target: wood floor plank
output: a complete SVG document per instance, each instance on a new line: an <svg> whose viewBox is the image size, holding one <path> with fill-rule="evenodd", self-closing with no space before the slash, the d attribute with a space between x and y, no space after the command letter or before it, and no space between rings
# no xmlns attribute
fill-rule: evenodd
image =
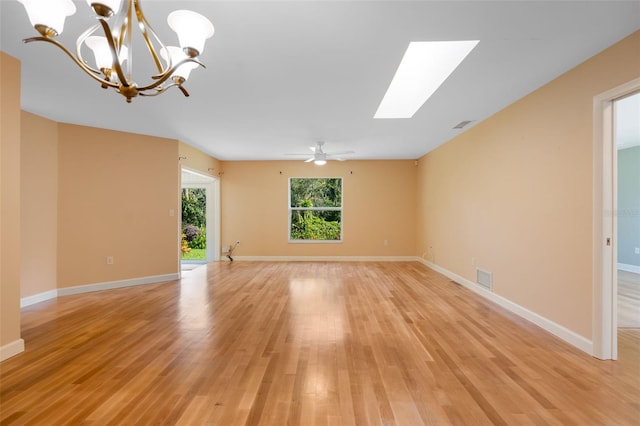
<svg viewBox="0 0 640 426"><path fill-rule="evenodd" d="M622 270L618 270L618 307L618 326L628 328L640 328L640 274Z"/></svg>
<svg viewBox="0 0 640 426"><path fill-rule="evenodd" d="M179 281L63 297L22 309L22 333L27 351L0 364L0 425L103 424L258 425L516 425L640 425L640 329L619 330L619 361L598 361L416 262L219 262L196 268Z"/></svg>

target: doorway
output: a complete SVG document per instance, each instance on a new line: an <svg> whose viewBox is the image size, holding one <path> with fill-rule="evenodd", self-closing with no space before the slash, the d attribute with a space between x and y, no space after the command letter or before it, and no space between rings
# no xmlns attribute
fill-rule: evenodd
<svg viewBox="0 0 640 426"><path fill-rule="evenodd" d="M617 277L618 333L631 329L640 329L640 92L639 92L614 101L614 141L617 152L617 240L616 247L617 257L616 261Z"/></svg>
<svg viewBox="0 0 640 426"><path fill-rule="evenodd" d="M593 198L594 202L593 219L593 312L592 329L593 356L604 360L609 359L618 359L618 300L617 243L618 238L617 181L617 152L615 138L615 116L616 102L640 91L640 79L636 79L594 97L594 164Z"/></svg>
<svg viewBox="0 0 640 426"><path fill-rule="evenodd" d="M181 202L182 217L180 229L182 238L181 239L180 260L182 266L204 264L212 261L219 260L220 246L220 233L219 180L213 177L182 166L181 175Z"/></svg>

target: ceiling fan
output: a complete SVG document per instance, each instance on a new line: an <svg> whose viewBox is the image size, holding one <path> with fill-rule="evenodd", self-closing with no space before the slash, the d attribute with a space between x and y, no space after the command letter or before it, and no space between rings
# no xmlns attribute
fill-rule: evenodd
<svg viewBox="0 0 640 426"><path fill-rule="evenodd" d="M309 147L313 153L310 157L305 160L305 162L313 162L317 165L322 165L326 164L327 160L345 161L345 159L339 156L355 153L353 151L331 152L326 152L322 149L325 143L324 141L318 141L315 146ZM286 154L289 155L307 156L309 154Z"/></svg>

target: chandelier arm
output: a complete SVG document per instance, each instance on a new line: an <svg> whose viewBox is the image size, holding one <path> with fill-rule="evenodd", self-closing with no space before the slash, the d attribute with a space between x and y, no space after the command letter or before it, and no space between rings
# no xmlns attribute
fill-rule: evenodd
<svg viewBox="0 0 640 426"><path fill-rule="evenodd" d="M120 20L115 22L120 22L121 26L120 27L118 42L118 45L121 46L125 45L127 39L131 40L131 24L133 11L132 10L132 5L130 1L127 1L127 6L126 11L124 8L118 13Z"/></svg>
<svg viewBox="0 0 640 426"><path fill-rule="evenodd" d="M115 34L114 40L115 44L119 47L126 45L125 40L129 33L127 30L127 23L130 22L131 13L130 12L130 7L128 4L127 8L122 7L117 14L113 16L110 20L114 26L114 30L119 30L116 32L112 31L112 34ZM118 24L121 27L117 28ZM126 2L129 4L131 2Z"/></svg>
<svg viewBox="0 0 640 426"><path fill-rule="evenodd" d="M104 19L100 18L99 22L103 28L111 53L113 61L113 65L115 70L117 74L121 85L128 88L131 84L126 78L122 69L118 55L113 38L112 33L108 25ZM119 87L118 85L114 85L111 87Z"/></svg>
<svg viewBox="0 0 640 426"><path fill-rule="evenodd" d="M139 28L149 51L154 61L159 73L162 74L165 70L149 36L149 33L155 38L161 49L166 49L166 47L157 35L150 24L147 20L142 11L138 0L133 0L137 20L140 23ZM169 56L167 68L171 68L172 65L170 55Z"/></svg>
<svg viewBox="0 0 640 426"><path fill-rule="evenodd" d="M143 92L139 92L139 95L142 96L149 97L156 96L165 92L168 88L172 87L177 84L171 84L167 86L162 86L158 88L152 89L152 93Z"/></svg>
<svg viewBox="0 0 640 426"><path fill-rule="evenodd" d="M190 58L186 58L176 63L174 66L173 66L161 74L153 76L151 78L156 80L156 81L147 86L137 88L140 91L144 91L153 89L159 86L171 77L175 70L182 65L188 62L193 62L203 67L205 66L198 61L194 59Z"/></svg>
<svg viewBox="0 0 640 426"><path fill-rule="evenodd" d="M189 97L190 96L187 90L180 84L181 85L177 85L178 87L181 91L185 97Z"/></svg>
<svg viewBox="0 0 640 426"><path fill-rule="evenodd" d="M171 71L172 72L179 67L184 64L188 62L191 62L196 64L206 69L206 66L195 58L185 58L161 74L159 74L151 76L152 79L156 80L164 77L167 71Z"/></svg>
<svg viewBox="0 0 640 426"><path fill-rule="evenodd" d="M139 95L142 96L150 97L152 96L156 96L163 93L168 89L172 87L177 86L187 98L189 95L185 88L180 84L176 83L171 83L169 85L154 89L155 93L148 93L140 92Z"/></svg>
<svg viewBox="0 0 640 426"><path fill-rule="evenodd" d="M81 34L76 41L76 56L81 62L85 64L88 69L97 74L101 74L101 71L92 67L88 65L87 61L85 61L82 55L81 49L82 43L100 27L100 23L97 23L91 27Z"/></svg>
<svg viewBox="0 0 640 426"><path fill-rule="evenodd" d="M70 57L83 71L98 82L105 86L116 88L118 87L118 85L108 80L101 78L98 74L102 74L99 72L97 73L92 69L82 62L77 58L66 48L61 44L55 40L48 37L37 36L39 37L28 38L23 40L24 43L29 43L35 41L42 41L50 43L58 47Z"/></svg>
<svg viewBox="0 0 640 426"><path fill-rule="evenodd" d="M175 69L175 67L169 69L162 74L159 75L157 80L154 82L146 86L140 87L138 89L139 91L143 91L155 89L170 78L172 73Z"/></svg>

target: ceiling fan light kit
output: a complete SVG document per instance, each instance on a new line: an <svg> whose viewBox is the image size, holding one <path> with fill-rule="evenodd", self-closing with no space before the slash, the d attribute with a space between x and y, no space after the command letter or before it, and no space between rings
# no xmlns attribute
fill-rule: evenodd
<svg viewBox="0 0 640 426"><path fill-rule="evenodd" d="M315 146L309 147L313 153L311 157L307 158L304 162L308 163L312 162L317 165L321 166L326 164L328 160L346 161L345 159L339 156L343 155L352 154L355 152L353 151L331 152L325 152L323 148L325 141L318 141ZM306 156L309 154L287 154L285 155L300 156Z"/></svg>
<svg viewBox="0 0 640 426"><path fill-rule="evenodd" d="M324 153L317 153L312 157L304 161L307 162L311 162L313 161L315 165L319 165L321 166L326 164L327 160L327 155Z"/></svg>
<svg viewBox="0 0 640 426"><path fill-rule="evenodd" d="M183 86L192 69L205 66L196 59L203 52L206 39L213 37L214 27L207 18L195 12L184 10L178 10L170 13L167 20L169 25L178 35L180 47L165 46L156 34L145 17L140 6L140 0L87 0L87 4L91 7L96 15L97 22L81 34L76 41L75 55L54 38L63 32L65 18L76 13L76 8L72 0L18 0L25 8L32 25L41 36L24 39L25 43L40 41L51 43L62 50L89 76L100 83L102 88L112 88L125 97L128 104L136 96L154 96L165 92L168 88L176 86L186 96L190 95ZM158 73L150 76L151 81L143 86L138 86L132 78L133 70L132 27L135 20ZM94 69L83 57L82 50L84 45L93 51L96 65ZM93 35L101 29L105 36ZM166 63L162 63L158 56L162 56Z"/></svg>

